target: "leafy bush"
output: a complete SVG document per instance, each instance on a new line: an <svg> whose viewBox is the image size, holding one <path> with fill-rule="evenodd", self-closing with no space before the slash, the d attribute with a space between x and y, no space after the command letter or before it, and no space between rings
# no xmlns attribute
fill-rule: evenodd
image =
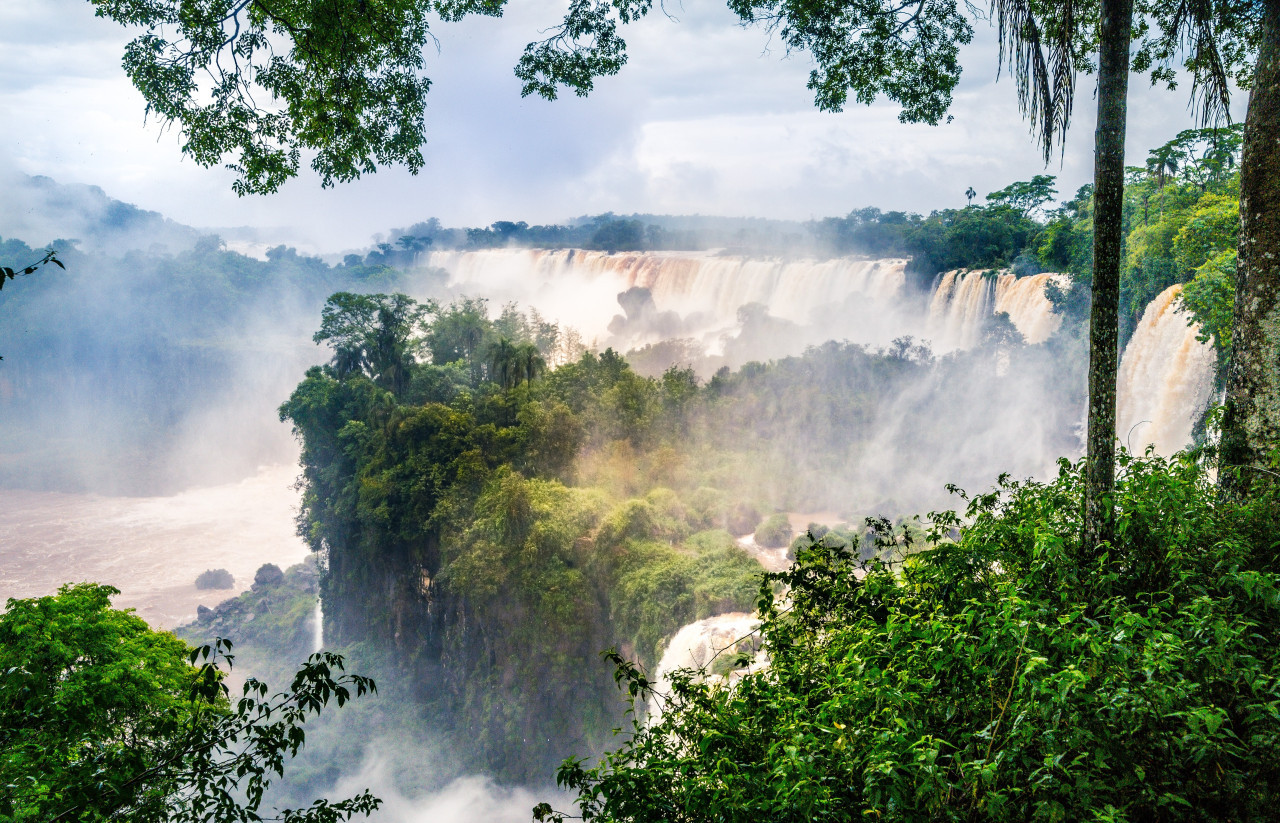
<svg viewBox="0 0 1280 823"><path fill-rule="evenodd" d="M221 568L203 571L195 580L196 589L206 590L213 589L217 590L224 589L230 589L234 587L234 577L225 569Z"/></svg>
<svg viewBox="0 0 1280 823"><path fill-rule="evenodd" d="M313 655L298 669L288 690L273 694L265 684L252 677L242 683L240 696L233 700L226 681L231 661L229 640L192 650L169 632L154 631L130 610L112 609L110 599L120 592L109 586L86 583L63 586L55 596L8 600L0 617L0 771L0 822L68 820L86 823L126 820L142 823L193 823L214 820L236 823L264 820L263 798L307 740L303 724L321 712L331 699L339 706L376 688L368 677L343 674L343 657L329 653ZM301 808L265 817L304 823L335 823L376 810L381 801L366 792L336 802L320 799Z"/></svg>
<svg viewBox="0 0 1280 823"><path fill-rule="evenodd" d="M254 579L254 588L261 588L271 587L280 585L284 580L284 572L275 564L268 563L263 565L256 571Z"/></svg>
<svg viewBox="0 0 1280 823"><path fill-rule="evenodd" d="M755 541L758 545L769 548L780 548L788 545L792 536L792 530L789 520L785 514L779 513L771 516L758 526L754 534Z"/></svg>
<svg viewBox="0 0 1280 823"><path fill-rule="evenodd" d="M738 503L728 513L726 519L726 526L729 532L734 535L742 535L751 533L760 522L760 514L755 508L745 503Z"/></svg>
<svg viewBox="0 0 1280 823"><path fill-rule="evenodd" d="M569 760L560 769L559 782L578 792L582 820L610 820L1148 821L1270 819L1280 798L1280 572L1273 544L1280 504L1275 498L1238 503L1219 501L1203 471L1183 456L1172 462L1121 456L1115 499L1119 520L1114 544L1097 554L1079 545L1083 464L1066 465L1051 484L1008 482L969 501L965 515L936 514L927 551L886 566L823 540L801 549L794 569L772 577L790 588L790 609L782 610L765 587L760 594L768 669L745 675L732 688L686 675L674 683L659 723L635 723L622 747L591 769ZM615 657L623 688L647 700L650 685L637 667ZM535 815L549 820L560 816L542 804Z"/></svg>

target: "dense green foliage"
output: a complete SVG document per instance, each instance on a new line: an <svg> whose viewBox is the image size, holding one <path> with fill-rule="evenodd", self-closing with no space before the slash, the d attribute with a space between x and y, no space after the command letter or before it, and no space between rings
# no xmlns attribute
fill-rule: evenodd
<svg viewBox="0 0 1280 823"><path fill-rule="evenodd" d="M775 514L766 519L755 531L753 536L756 543L764 547L775 548L786 546L791 542L792 530L786 514Z"/></svg>
<svg viewBox="0 0 1280 823"><path fill-rule="evenodd" d="M1121 338L1131 333L1151 299L1173 284L1186 283L1182 300L1207 337L1212 334L1223 366L1229 348L1238 224L1239 173L1237 168L1242 131L1238 128L1186 130L1165 145L1151 151L1146 167L1127 169L1124 215L1125 239L1120 288ZM1034 250L1043 268L1072 274L1072 286L1055 297L1068 318L1081 319L1087 314L1092 242L1090 187L1084 187L1052 217L1037 238Z"/></svg>
<svg viewBox="0 0 1280 823"><path fill-rule="evenodd" d="M165 807L165 798L178 788L172 776L163 772L155 779L129 784L128 779L145 774L165 758L168 741L181 735L190 721L218 708L190 698L200 673L186 662L187 646L171 635L151 631L139 617L108 607L113 588L84 585L64 588L58 596L26 601L10 600L0 623L0 748L0 820L48 820L69 807L131 808L139 819L159 819Z"/></svg>
<svg viewBox="0 0 1280 823"><path fill-rule="evenodd" d="M109 600L118 591L105 585L81 584L63 587L57 595L26 600L10 599L0 619L0 821L149 821L250 823L259 820L265 793L305 742L304 723L332 700L340 705L375 688L373 682L362 676L340 675L343 660L335 655L314 655L299 668L288 690L271 696L266 685L250 677L240 698L231 702L224 680L231 645L223 640L193 651L170 633L153 631L130 611L112 609ZM366 793L334 803L321 799L302 809L280 809L280 819L294 823L333 823L375 810L380 802Z"/></svg>
<svg viewBox="0 0 1280 823"><path fill-rule="evenodd" d="M428 35L425 5L414 0L372 3L306 4L139 2L128 0L92 0L96 14L143 31L126 46L122 67L147 102L147 111L167 125L176 124L183 134L182 151L204 167L227 164L239 175L232 186L238 194L272 192L297 173L303 150L325 186L354 179L382 164L401 163L415 173L423 164L425 95L431 82L421 75L423 46ZM483 10L483 4L456 3L454 16Z"/></svg>
<svg viewBox="0 0 1280 823"><path fill-rule="evenodd" d="M664 710L655 723L637 722L618 750L591 769L571 760L561 768L560 782L579 793L579 811L585 821L878 819L899 821L1268 820L1280 795L1280 613L1280 574L1272 544L1280 501L1221 502L1203 470L1187 459L1124 458L1117 486L1117 540L1101 557L1080 551L1081 467L1064 464L1058 479L1046 484L1003 480L995 491L969 499L967 512L934 514L927 551L889 565L865 561L843 541L825 536L799 549L796 567L773 578L790 589L784 603L762 588L765 668L734 676L731 685L688 672L659 697ZM635 666L618 669L624 685L643 700L654 686ZM882 538L895 553L901 539ZM555 816L543 805L535 816Z"/></svg>
<svg viewBox="0 0 1280 823"><path fill-rule="evenodd" d="M580 446L592 441L631 450L599 471L634 472L635 446L672 420L687 384L640 379L614 353L590 354L545 376L526 368L518 380L506 380L505 350L554 353L559 332L510 310L491 321L482 300L420 306L404 298L339 294L331 300L318 338L335 345L333 365L312 369L282 411L302 437L305 478L304 521L309 539L328 561L322 584L329 638L338 643L375 639L409 652L422 677L421 699L437 707L436 716L467 732L466 751L509 774L542 773L555 759L551 743L584 739L597 746L616 714L601 674L581 666L581 660L617 642L654 661L659 641L684 623L720 610L748 607L758 566L730 541L698 534L716 526L716 497L696 508L657 488L637 497L625 480L595 488L570 487ZM387 363L405 366L397 379L388 378ZM542 751L529 751L524 741L543 741ZM426 363L406 356L421 351Z"/></svg>

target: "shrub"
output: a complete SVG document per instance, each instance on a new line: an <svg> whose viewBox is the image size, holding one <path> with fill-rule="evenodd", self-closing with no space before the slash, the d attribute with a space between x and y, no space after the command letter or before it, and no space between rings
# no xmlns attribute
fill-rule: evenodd
<svg viewBox="0 0 1280 823"><path fill-rule="evenodd" d="M771 516L758 526L754 534L756 544L768 548L781 548L788 545L792 537L792 530L789 520L785 514L779 513Z"/></svg>
<svg viewBox="0 0 1280 823"><path fill-rule="evenodd" d="M261 566L255 574L254 581L254 588L260 588L279 586L284 580L284 572L275 564L268 563Z"/></svg>
<svg viewBox="0 0 1280 823"><path fill-rule="evenodd" d="M889 566L823 539L801 548L794 569L771 577L789 588L790 609L782 610L761 588L768 669L745 675L733 688L687 676L675 680L658 723L635 722L621 748L592 769L566 760L559 780L576 792L583 821L710 820L1047 821L1270 820L1280 796L1280 568L1272 543L1280 518L1275 497L1238 503L1220 501L1202 470L1186 459L1122 457L1116 486L1117 528L1114 543L1101 552L1084 551L1079 542L1083 463L1064 466L1050 484L1001 482L995 491L969 499L965 515L936 515L925 552L909 556L901 534L886 535L882 546L903 558ZM648 700L648 684L637 668L615 657L623 687ZM559 816L541 805L542 818Z"/></svg>
<svg viewBox="0 0 1280 823"><path fill-rule="evenodd" d="M203 590L216 589L214 590L229 589L234 588L234 579L228 570L222 568L207 570L198 575L195 581L196 588Z"/></svg>
<svg viewBox="0 0 1280 823"><path fill-rule="evenodd" d="M738 536L748 534L752 532L761 519L759 512L751 505L744 503L737 503L726 515L726 528L733 535Z"/></svg>

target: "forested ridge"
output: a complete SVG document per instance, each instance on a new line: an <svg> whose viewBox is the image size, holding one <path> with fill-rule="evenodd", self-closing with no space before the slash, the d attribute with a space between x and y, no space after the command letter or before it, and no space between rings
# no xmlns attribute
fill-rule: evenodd
<svg viewBox="0 0 1280 823"><path fill-rule="evenodd" d="M217 236L205 236L183 251L141 250L113 253L67 241L52 241L66 269L48 266L0 291L0 397L6 424L0 432L4 451L25 458L0 465L5 482L31 488L137 493L174 490L193 480L181 467L166 463L168 453L199 432L210 439L235 440L240 461L220 468L211 460L205 469L233 479L279 450L252 414L268 415L272 403L260 404L257 392L274 389L312 355L305 342L310 321L329 294L338 289L385 289L400 276L396 270L383 266L333 267L283 246L270 250L263 261L227 249ZM0 265L23 265L41 254L18 239L0 241ZM102 229L107 248L115 236ZM229 396L242 408L227 408Z"/></svg>
<svg viewBox="0 0 1280 823"><path fill-rule="evenodd" d="M614 351L582 352L551 370L547 364L567 357L558 328L508 306L493 320L483 300L419 304L403 296L342 294L330 298L317 339L333 347L329 365L313 368L281 410L303 443L305 536L328 564L321 582L329 640L388 644L422 679L421 701L437 705L438 720L468 732L460 748L474 747L487 769L535 779L576 740L597 752L619 706L605 666L583 665L610 646L652 668L666 639L682 625L714 613L753 609L760 566L733 539L756 530L773 511L835 510L851 543L859 544L867 515L901 520L920 510L920 499L882 496L857 507L848 487L859 482L858 460L879 465L880 489L909 496L915 488L895 482L894 459L976 469L989 455L969 453L970 465L944 455L950 441L1001 393L1013 404L1024 379L996 380L998 357L1024 377L1053 352L1046 345L1015 350L998 338L972 352L936 359L927 347L905 339L881 351L835 341L793 358L721 371L705 382L678 366L655 378L640 376ZM891 454L874 441L891 417L904 433ZM1062 431L1055 448L1069 448L1071 414L1042 425ZM956 401L969 406L944 427L935 422Z"/></svg>

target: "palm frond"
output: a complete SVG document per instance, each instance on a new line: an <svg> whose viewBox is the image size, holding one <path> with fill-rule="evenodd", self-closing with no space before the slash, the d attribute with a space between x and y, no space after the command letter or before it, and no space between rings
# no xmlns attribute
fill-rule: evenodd
<svg viewBox="0 0 1280 823"><path fill-rule="evenodd" d="M1187 66L1192 71L1193 81L1190 107L1199 110L1201 125L1207 127L1230 123L1230 81L1219 50L1219 41L1214 26L1215 14L1211 0L1178 0L1172 16L1172 33L1189 54Z"/></svg>
<svg viewBox="0 0 1280 823"><path fill-rule="evenodd" d="M1038 19L1031 0L992 0L991 13L997 24L999 35L999 72L1009 71L1016 83L1020 111L1030 122L1032 132L1042 147L1046 163L1050 162L1055 144L1062 150L1074 103L1076 66L1073 41L1077 34L1077 0L1067 0L1053 4L1054 19Z"/></svg>

